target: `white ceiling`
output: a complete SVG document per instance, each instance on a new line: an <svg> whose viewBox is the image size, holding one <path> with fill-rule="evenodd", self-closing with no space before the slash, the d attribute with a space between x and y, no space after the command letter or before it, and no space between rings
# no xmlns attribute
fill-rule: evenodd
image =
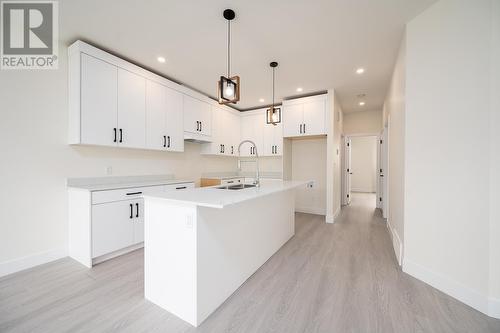
<svg viewBox="0 0 500 333"><path fill-rule="evenodd" d="M235 9L236 17L232 24L232 73L241 76L241 101L235 106L242 110L266 105L271 100L271 78L270 61L278 61L276 89L277 100L298 95L296 88L301 87L305 90L301 94L308 94L332 88L336 89L344 112L381 109L405 24L436 0L230 0L154 0L148 1L126 0L60 0L60 38L68 45L77 39L82 39L110 51L215 98L217 78L226 72L226 23L221 12L227 8ZM359 107L356 94L366 93L364 108ZM360 66L366 69L365 75L355 75L355 69ZM157 56L164 56L167 60L163 65L157 62ZM264 98L266 102L260 103L259 98Z"/></svg>

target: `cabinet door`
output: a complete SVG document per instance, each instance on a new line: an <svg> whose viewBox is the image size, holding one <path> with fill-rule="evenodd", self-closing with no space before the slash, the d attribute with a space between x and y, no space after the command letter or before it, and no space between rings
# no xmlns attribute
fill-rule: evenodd
<svg viewBox="0 0 500 333"><path fill-rule="evenodd" d="M264 127L264 131L263 139L264 149L262 155L263 156L274 156L275 133L275 125L265 123Z"/></svg>
<svg viewBox="0 0 500 333"><path fill-rule="evenodd" d="M255 127L254 125L255 121L254 117L250 116L243 116L241 119L241 141L248 140L255 141ZM241 156L252 156L251 151L252 153L251 147L253 146L248 143L246 143L241 146L241 153L240 151ZM238 153L237 151L238 147L236 147L236 153Z"/></svg>
<svg viewBox="0 0 500 333"><path fill-rule="evenodd" d="M141 199L136 201L133 205L134 210L133 212L134 216L133 221L133 243L136 244L143 242L144 242L144 201L145 200Z"/></svg>
<svg viewBox="0 0 500 333"><path fill-rule="evenodd" d="M321 135L326 134L326 102L324 99L320 99L304 103L304 126L303 135Z"/></svg>
<svg viewBox="0 0 500 333"><path fill-rule="evenodd" d="M151 149L162 150L166 149L167 143L166 135L167 133L166 127L167 119L167 108L166 89L164 86L148 80L146 86L146 142L147 148Z"/></svg>
<svg viewBox="0 0 500 333"><path fill-rule="evenodd" d="M301 136L302 134L300 130L302 124L304 119L303 116L303 104L294 104L290 105L286 104L288 105L283 105L283 113L282 117L283 121L283 129L284 137L288 137Z"/></svg>
<svg viewBox="0 0 500 333"><path fill-rule="evenodd" d="M282 156L283 138L283 126L281 122L274 127L274 147L275 145L273 157L274 156Z"/></svg>
<svg viewBox="0 0 500 333"><path fill-rule="evenodd" d="M209 104L189 96L184 95L184 131L185 131L197 134L201 134L211 136L211 130L212 116L211 107Z"/></svg>
<svg viewBox="0 0 500 333"><path fill-rule="evenodd" d="M227 148L228 154L229 155L233 156L237 156L237 149L240 142L240 116L232 113L229 113L229 139L228 143L229 147Z"/></svg>
<svg viewBox="0 0 500 333"><path fill-rule="evenodd" d="M134 231L133 218L134 209L133 205L136 201L119 201L115 202L92 205L92 257L94 258L124 248L133 244Z"/></svg>
<svg viewBox="0 0 500 333"><path fill-rule="evenodd" d="M183 109L183 94L174 90L169 88L165 88L166 94L166 124L167 146L167 150L180 152L184 151Z"/></svg>
<svg viewBox="0 0 500 333"><path fill-rule="evenodd" d="M146 139L145 131L146 123L145 117L146 81L143 77L122 69L118 69L118 128L122 130L119 136L120 137L119 144L121 146L135 148L144 148Z"/></svg>
<svg viewBox="0 0 500 333"><path fill-rule="evenodd" d="M114 129L117 128L117 68L114 66L85 54L81 54L81 142L84 144L91 144L112 146L116 145Z"/></svg>

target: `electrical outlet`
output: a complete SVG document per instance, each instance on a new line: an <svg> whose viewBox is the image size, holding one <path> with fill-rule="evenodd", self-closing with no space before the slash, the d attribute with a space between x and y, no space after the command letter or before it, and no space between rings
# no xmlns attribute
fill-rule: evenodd
<svg viewBox="0 0 500 333"><path fill-rule="evenodd" d="M107 168L106 166L106 174L108 175L112 175L113 171L112 166L108 166Z"/></svg>

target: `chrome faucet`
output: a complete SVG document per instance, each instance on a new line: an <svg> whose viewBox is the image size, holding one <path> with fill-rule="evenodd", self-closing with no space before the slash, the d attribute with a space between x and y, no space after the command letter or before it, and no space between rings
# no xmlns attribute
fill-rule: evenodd
<svg viewBox="0 0 500 333"><path fill-rule="evenodd" d="M256 165L256 173L255 177L254 184L256 187L260 187L260 176L259 171L258 154L256 145L253 141L249 140L244 140L239 144L238 149L238 170L241 171L241 163L255 163ZM241 146L245 143L249 143L254 146L255 156L255 160L241 160Z"/></svg>

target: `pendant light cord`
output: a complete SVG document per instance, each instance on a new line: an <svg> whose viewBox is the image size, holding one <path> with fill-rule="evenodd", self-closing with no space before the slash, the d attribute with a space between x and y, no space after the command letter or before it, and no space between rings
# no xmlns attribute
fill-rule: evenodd
<svg viewBox="0 0 500 333"><path fill-rule="evenodd" d="M228 45L227 54L228 60L227 73L227 77L229 80L230 76L230 45L231 39L230 41L231 31L230 25L231 21L229 19L228 22Z"/></svg>
<svg viewBox="0 0 500 333"><path fill-rule="evenodd" d="M275 67L273 67L272 78L272 108L271 112L274 113L274 108L275 92Z"/></svg>

